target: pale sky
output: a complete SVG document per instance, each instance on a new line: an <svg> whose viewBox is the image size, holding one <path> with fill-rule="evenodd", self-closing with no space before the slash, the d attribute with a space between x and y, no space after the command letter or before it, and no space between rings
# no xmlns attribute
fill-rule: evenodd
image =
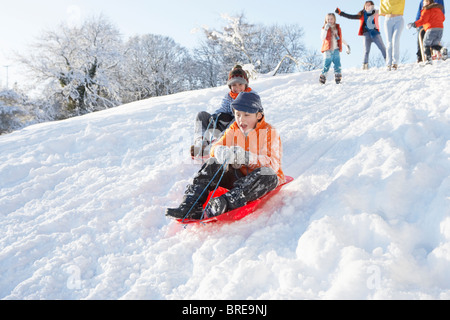
<svg viewBox="0 0 450 320"><path fill-rule="evenodd" d="M184 47L191 48L197 45L202 36L200 33L192 33L193 29L206 25L218 30L227 23L221 18L222 12L231 15L244 13L248 22L272 25L298 24L305 32L304 41L307 48L321 50L320 32L326 13L331 12L338 6L345 12L355 14L363 8L365 0L324 0L310 1L288 0L248 0L242 1L230 0L226 1L198 0L185 1L177 0L160 0L156 1L142 0L16 0L14 1L3 1L0 8L0 87L5 87L7 74L10 88L15 81L21 82L19 67L14 60L14 52L26 52L29 46L43 31L56 29L63 22L76 23L90 17L102 14L120 30L126 40L131 35L156 34L168 36ZM360 67L362 63L362 50L363 38L358 36L359 21L337 17L338 22L341 26L344 38L352 48L351 56L343 53L341 57L343 68ZM408 52L411 62L415 60L416 44L415 30L409 30L405 28L402 35L401 52ZM406 24L415 20L420 0L407 0L404 16ZM443 44L450 44L449 32L444 30ZM382 37L386 44L383 25L384 18L380 17ZM379 49L372 45L371 57L379 54ZM375 0L375 4L378 8L381 1ZM449 26L447 20L443 27Z"/></svg>

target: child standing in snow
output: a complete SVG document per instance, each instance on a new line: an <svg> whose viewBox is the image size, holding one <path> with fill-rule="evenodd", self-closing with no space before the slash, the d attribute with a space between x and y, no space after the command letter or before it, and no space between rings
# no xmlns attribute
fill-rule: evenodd
<svg viewBox="0 0 450 320"><path fill-rule="evenodd" d="M166 216L179 219L187 218L194 219L209 218L243 206L248 202L258 199L284 182L285 177L281 168L281 160L282 150L280 137L275 129L265 121L263 108L259 96L252 92L241 92L231 104L236 121L225 131L223 136L212 146L210 152L211 158L206 161L200 170L195 176L192 183L187 186L183 200L178 208L167 208ZM222 196L211 199L204 211L202 207L210 191L214 190L218 185L231 190ZM223 169L223 176L219 173Z"/></svg>
<svg viewBox="0 0 450 320"><path fill-rule="evenodd" d="M325 18L325 23L322 29L321 34L322 46L321 51L323 54L324 59L323 68L319 80L320 83L324 84L326 81L326 76L329 70L332 62L334 64L335 80L338 85L341 81L342 77L341 68L340 56L340 52L342 52L342 43L347 47L347 54L351 53L350 52L350 48L346 42L342 38L342 32L339 24L336 24L336 16L332 13L328 13Z"/></svg>
<svg viewBox="0 0 450 320"><path fill-rule="evenodd" d="M386 55L386 63L388 71L397 70L400 57L400 39L404 26L404 20L403 16L405 5L405 0L381 0L380 5L380 9L379 14L385 17L385 21L384 23L386 35L387 42Z"/></svg>
<svg viewBox="0 0 450 320"><path fill-rule="evenodd" d="M341 16L349 19L360 20L360 26L358 35L364 37L364 49L363 70L368 70L369 55L372 43L375 43L381 52L383 56L384 60L386 60L386 49L380 34L379 27L379 14L378 10L375 10L373 1L366 1L363 9L355 15L351 15L341 11L338 7L335 12Z"/></svg>
<svg viewBox="0 0 450 320"><path fill-rule="evenodd" d="M252 90L249 86L249 80L247 72L239 65L237 65L229 72L227 84L230 89L230 92L226 94L222 101L220 108L215 111L212 115L208 112L204 111L198 113L196 119L194 133L195 131L194 143L191 147L191 157L202 156L209 153L210 142L218 138L234 120L234 115L231 109L231 103L237 96L241 92L251 92Z"/></svg>
<svg viewBox="0 0 450 320"><path fill-rule="evenodd" d="M422 62L422 53L420 40L423 44L423 40L425 33L425 29L424 31L423 27L418 27L420 28L417 28L418 35L417 44L417 54L416 52L417 57L417 61L418 63ZM416 21L420 19L422 10L423 8L423 0L419 0L419 6L418 11L416 17ZM444 16L445 14L445 7L444 0L435 0L434 2L442 5Z"/></svg>
<svg viewBox="0 0 450 320"><path fill-rule="evenodd" d="M443 10L443 6L434 2L434 0L423 0L423 10L422 8L420 19L412 23L408 23L408 28L417 27L423 26L425 33L423 40L423 44L425 49L425 53L426 59L425 64L432 64L432 55L431 51L436 50L441 52L443 61L447 58L447 49L441 46L440 43L443 33L443 24L445 17Z"/></svg>

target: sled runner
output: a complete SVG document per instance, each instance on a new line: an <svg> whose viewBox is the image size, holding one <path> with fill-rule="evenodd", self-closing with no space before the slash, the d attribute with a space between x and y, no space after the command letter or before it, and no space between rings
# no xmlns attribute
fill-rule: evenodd
<svg viewBox="0 0 450 320"><path fill-rule="evenodd" d="M187 224L206 223L219 221L226 222L231 222L239 220L252 213L257 209L266 203L271 197L279 192L283 186L295 180L292 177L286 176L286 182L257 200L252 201L248 203L244 206L224 213L218 216L199 220L200 219L175 219L177 223L183 224ZM220 187L214 192L214 197L218 197L229 191L226 188ZM211 197L213 192L210 192L208 198L202 207L205 208L209 201Z"/></svg>
<svg viewBox="0 0 450 320"><path fill-rule="evenodd" d="M420 29L419 31L419 44L422 60L422 62L425 62L427 60L425 54L425 50L423 42L423 35Z"/></svg>

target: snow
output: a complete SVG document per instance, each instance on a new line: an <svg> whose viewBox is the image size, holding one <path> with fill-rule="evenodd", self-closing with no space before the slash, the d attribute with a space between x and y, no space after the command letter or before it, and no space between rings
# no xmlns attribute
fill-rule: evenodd
<svg viewBox="0 0 450 320"><path fill-rule="evenodd" d="M331 75L325 87L318 84L319 71L260 78L251 82L251 87L261 94L267 121L278 129L283 142L283 171L296 179L254 214L238 222L183 227L164 217L165 208L178 206L186 185L200 166L188 158L195 114L202 110L214 111L227 90L225 86L150 99L63 121L35 125L0 137L0 298L5 299L450 299L450 80L450 62L439 62L432 66L404 65L399 71L344 69L342 85L335 85Z"/></svg>

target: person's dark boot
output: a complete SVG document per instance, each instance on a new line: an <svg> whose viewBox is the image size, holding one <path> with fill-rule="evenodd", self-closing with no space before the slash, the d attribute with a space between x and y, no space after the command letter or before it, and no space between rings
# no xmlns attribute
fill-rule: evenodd
<svg viewBox="0 0 450 320"><path fill-rule="evenodd" d="M221 166L214 161L216 160L210 157L203 165L199 172L193 177L193 182L186 187L185 194L183 200L178 208L168 208L166 211L166 216L181 219L185 218L194 219L200 219L203 214L203 205L208 196L210 189L215 187L216 182L211 183L211 179L220 167Z"/></svg>
<svg viewBox="0 0 450 320"><path fill-rule="evenodd" d="M441 59L445 61L446 59L447 61L448 55L448 51L446 47L442 47L440 51L441 53Z"/></svg>
<svg viewBox="0 0 450 320"><path fill-rule="evenodd" d="M321 74L319 78L319 82L322 84L325 84L326 82L326 76L323 74Z"/></svg>
<svg viewBox="0 0 450 320"><path fill-rule="evenodd" d="M190 219L198 219L202 216L203 210L203 204L205 201L207 196L207 192L203 192L204 187L202 184L194 185L192 184L187 186L183 200L178 208L168 208L166 211L166 216L179 219L189 218Z"/></svg>
<svg viewBox="0 0 450 320"><path fill-rule="evenodd" d="M203 211L203 208L201 203L196 203L195 205L191 203L184 203L184 202L177 208L167 208L166 211L166 216L173 218L180 219L200 219L202 215Z"/></svg>
<svg viewBox="0 0 450 320"><path fill-rule="evenodd" d="M228 205L226 198L223 196L222 196L211 199L205 209L205 218L209 218L221 215L222 214L227 211Z"/></svg>
<svg viewBox="0 0 450 320"><path fill-rule="evenodd" d="M424 64L427 65L432 64L432 56L431 47L426 47L425 51L426 61L424 61Z"/></svg>

